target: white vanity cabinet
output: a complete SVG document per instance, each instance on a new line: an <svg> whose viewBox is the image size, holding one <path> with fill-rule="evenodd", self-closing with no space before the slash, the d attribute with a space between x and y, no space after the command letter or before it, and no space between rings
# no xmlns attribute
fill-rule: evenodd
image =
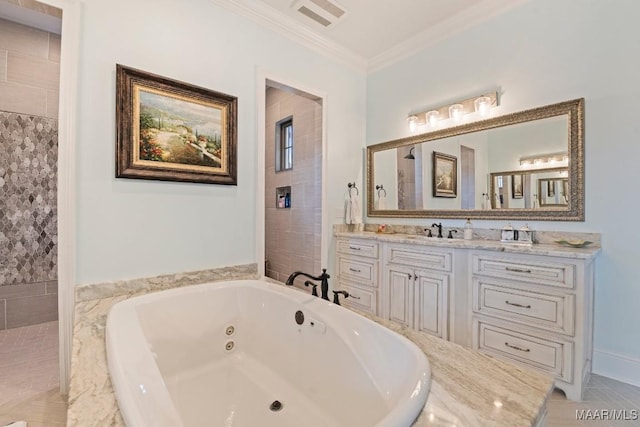
<svg viewBox="0 0 640 427"><path fill-rule="evenodd" d="M390 320L421 331L435 335L444 339L448 339L448 324L449 284L451 279L453 251L438 249L422 246L387 244L385 250L384 280L382 284L382 316Z"/></svg>
<svg viewBox="0 0 640 427"><path fill-rule="evenodd" d="M594 274L593 259L575 259L561 257L497 253L493 251L472 251L471 258L472 346L481 352L547 372L556 378L556 384L571 400L581 400L583 389L591 371L593 310L593 286Z"/></svg>
<svg viewBox="0 0 640 427"><path fill-rule="evenodd" d="M349 238L339 238L337 242L336 268L337 272L337 289L349 292L349 298L340 298L342 304L376 315L379 315L378 306L379 284L378 276L379 266L379 243L373 240Z"/></svg>
<svg viewBox="0 0 640 427"><path fill-rule="evenodd" d="M338 288L346 290L355 297L341 300L345 304L420 331L473 348L485 354L546 372L555 378L557 387L563 390L569 399L581 401L584 387L589 378L592 362L593 304L595 261L599 248L572 249L548 245L536 245L530 248L504 245L497 241L450 239L430 240L413 236L360 233L355 238L344 232L337 239L337 264Z"/></svg>

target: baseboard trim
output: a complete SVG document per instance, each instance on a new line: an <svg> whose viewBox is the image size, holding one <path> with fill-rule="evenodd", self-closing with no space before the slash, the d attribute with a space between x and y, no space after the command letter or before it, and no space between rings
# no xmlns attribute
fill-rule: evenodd
<svg viewBox="0 0 640 427"><path fill-rule="evenodd" d="M640 359L633 358L628 356L603 350L594 349L593 366L593 373L607 377L636 386L640 387Z"/></svg>

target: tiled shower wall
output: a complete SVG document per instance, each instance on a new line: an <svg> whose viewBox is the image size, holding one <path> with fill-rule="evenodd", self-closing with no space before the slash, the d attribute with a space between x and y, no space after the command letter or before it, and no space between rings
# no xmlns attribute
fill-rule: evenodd
<svg viewBox="0 0 640 427"><path fill-rule="evenodd" d="M321 229L322 155L322 107L319 101L276 88L268 88L266 96L265 199L265 233L266 275L276 280L285 281L292 272L300 270L316 276L321 273L320 256ZM293 170L275 172L275 150L276 122L293 115L294 138L293 153ZM291 208L276 208L276 187L291 186ZM302 285L305 279L301 277L297 285Z"/></svg>
<svg viewBox="0 0 640 427"><path fill-rule="evenodd" d="M0 329L23 326L57 319L57 152L58 144L57 119L60 37L54 34L0 19Z"/></svg>

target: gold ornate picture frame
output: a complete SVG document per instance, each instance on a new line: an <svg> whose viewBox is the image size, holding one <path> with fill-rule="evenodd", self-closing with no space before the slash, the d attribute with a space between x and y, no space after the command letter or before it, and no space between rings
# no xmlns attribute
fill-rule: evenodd
<svg viewBox="0 0 640 427"><path fill-rule="evenodd" d="M433 197L440 197L453 198L457 197L457 159L455 156L433 151L433 171L432 175L433 189Z"/></svg>
<svg viewBox="0 0 640 427"><path fill-rule="evenodd" d="M116 77L116 177L215 184L237 185L237 98L229 95L156 75L117 64Z"/></svg>

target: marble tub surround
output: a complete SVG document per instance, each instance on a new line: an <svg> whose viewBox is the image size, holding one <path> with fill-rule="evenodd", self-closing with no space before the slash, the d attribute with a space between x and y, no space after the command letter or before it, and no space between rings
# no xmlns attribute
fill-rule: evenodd
<svg viewBox="0 0 640 427"><path fill-rule="evenodd" d="M257 273L257 264L247 264L194 272L190 272L117 282L77 286L76 291L76 299L74 319L72 362L69 391L67 425L83 427L96 426L125 426L119 412L109 376L105 343L105 328L107 315L113 305L128 298L162 290L208 282L236 279L255 279L259 277Z"/></svg>
<svg viewBox="0 0 640 427"><path fill-rule="evenodd" d="M403 335L416 343L429 357L432 369L432 383L429 397L422 413L414 425L419 427L452 425L474 427L487 426L535 426L544 414L545 402L552 390L553 380L546 375L493 359L459 345L396 325L388 321L358 312L366 317ZM105 323L108 312L112 305L134 295L126 294L76 302L71 380L69 399L68 426L124 426L110 381L106 356L105 337ZM496 407L496 400L503 405ZM142 290L138 294L147 293Z"/></svg>
<svg viewBox="0 0 640 427"><path fill-rule="evenodd" d="M534 243L555 245L557 240L583 240L593 242L591 246L600 247L601 235L597 233L567 232L559 231L548 231L531 229L534 233ZM404 225L386 224L386 229L390 230L390 234L400 234L426 236L427 232L423 229L431 229L434 237L437 236L437 229L431 226L432 222L426 225ZM493 229L477 228L474 223L473 234L473 240L501 241L501 229ZM363 225L362 230L348 230L341 224L338 226L334 226L334 233L351 231L377 232L380 223L368 223ZM454 234L454 239L463 239L463 227L449 227L444 221L442 229L442 233L445 239L448 234L449 230L457 230ZM505 226L510 225L516 230L526 225L525 223L515 222L505 222Z"/></svg>
<svg viewBox="0 0 640 427"><path fill-rule="evenodd" d="M363 316L375 321L413 341L427 356L431 365L432 373L431 392L423 411L413 426L418 427L455 425L473 427L477 426L508 427L540 425L545 415L547 399L553 390L553 379L548 375L494 359L475 351L436 337L360 311L354 310Z"/></svg>
<svg viewBox="0 0 640 427"><path fill-rule="evenodd" d="M191 272L163 275L149 278L145 278L95 284L80 285L76 287L75 294L76 302L93 300L103 298L121 296L131 296L183 286L216 281L243 278L253 278L258 277L257 268L257 264L245 264Z"/></svg>

